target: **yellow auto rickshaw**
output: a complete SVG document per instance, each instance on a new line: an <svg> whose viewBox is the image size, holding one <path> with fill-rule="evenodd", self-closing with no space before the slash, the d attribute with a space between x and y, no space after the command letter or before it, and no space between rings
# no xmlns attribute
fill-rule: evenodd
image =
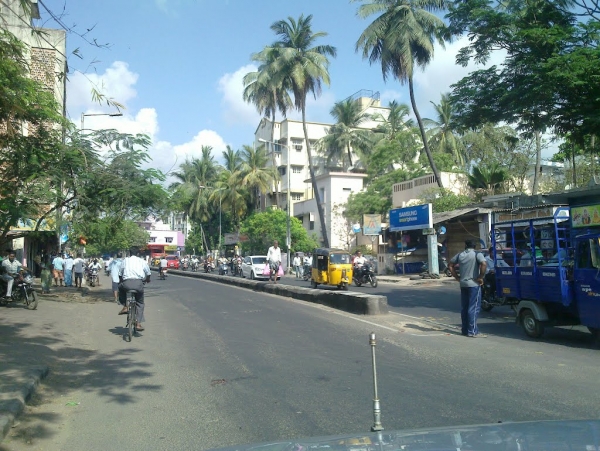
<svg viewBox="0 0 600 451"><path fill-rule="evenodd" d="M316 288L319 284L335 286L344 290L348 290L348 286L352 278L352 267L350 254L346 251L338 249L321 248L313 250L311 276L311 287Z"/></svg>

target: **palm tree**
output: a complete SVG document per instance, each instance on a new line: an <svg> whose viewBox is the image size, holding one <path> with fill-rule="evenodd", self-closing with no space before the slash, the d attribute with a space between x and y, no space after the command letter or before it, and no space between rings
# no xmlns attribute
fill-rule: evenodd
<svg viewBox="0 0 600 451"><path fill-rule="evenodd" d="M240 152L237 150L234 151L228 144L226 147L226 151L223 151L222 153L225 163L224 168L232 172L236 172L239 171L242 163Z"/></svg>
<svg viewBox="0 0 600 451"><path fill-rule="evenodd" d="M352 155L352 151L366 152L371 147L372 143L371 137L372 131L364 129L359 129L360 125L365 121L370 119L370 115L365 113L358 102L352 99L348 99L337 103L332 107L330 113L337 123L330 127L326 136L322 138L320 144L327 152L328 163L334 160L343 160L345 151L348 158L349 167L353 167Z"/></svg>
<svg viewBox="0 0 600 451"><path fill-rule="evenodd" d="M389 112L387 118L379 114L375 115L373 119L381 122L374 131L377 133L382 133L386 139L390 141L394 140L399 133L413 128L414 126L413 120L408 117L410 113L410 107L405 104L399 104L394 100L388 103Z"/></svg>
<svg viewBox="0 0 600 451"><path fill-rule="evenodd" d="M187 204L186 215L201 222L206 221L210 218L209 197L205 187L212 185L216 179L218 174L218 167L212 155L212 147L208 146L202 146L201 150L202 154L200 159L187 160L180 165L180 170L172 174L177 180L168 187L176 193L174 195L182 197Z"/></svg>
<svg viewBox="0 0 600 451"><path fill-rule="evenodd" d="M371 64L378 61L380 62L384 79L390 74L402 83L408 83L411 103L419 128L425 151L439 187L443 189L443 184L427 142L424 125L417 108L414 93L413 75L415 66L424 68L432 59L434 51L434 44L436 40L443 46L444 40L445 23L433 12L445 10L446 0L372 0L371 3L361 5L358 10L358 15L363 18L376 14L380 14L363 32L356 44L356 50L362 50L363 58L368 58Z"/></svg>
<svg viewBox="0 0 600 451"><path fill-rule="evenodd" d="M432 103L436 112L437 120L425 119L426 124L431 127L428 131L429 139L428 141L433 149L452 154L457 165L464 167L465 160L462 143L460 138L455 132L457 128L455 117L455 111L449 94L441 94L441 99L439 104Z"/></svg>
<svg viewBox="0 0 600 451"><path fill-rule="evenodd" d="M256 208L258 196L258 193L266 193L278 176L276 167L266 167L268 157L264 145L255 149L253 146L244 145L241 152L241 157L242 163L240 171L242 184L246 185L250 190L252 199L252 206Z"/></svg>
<svg viewBox="0 0 600 451"><path fill-rule="evenodd" d="M247 198L249 194L246 186L241 183L241 171L232 171L224 169L219 173L219 177L210 193L209 198L210 202L216 207L218 205L219 210L227 210L231 215L233 223L238 229L241 221L247 210Z"/></svg>
<svg viewBox="0 0 600 451"><path fill-rule="evenodd" d="M328 69L329 63L328 56L336 57L336 48L329 45L314 45L317 39L328 35L324 32L313 33L311 26L312 15L305 16L301 15L297 21L290 16L287 20L281 20L272 24L271 28L280 39L269 48L278 53L272 64L272 72L276 79L282 80L282 86L289 87L293 94L295 107L301 112L305 142L308 155L311 180L320 220L323 246L329 247L329 242L323 208L314 173L312 154L306 123L306 106L307 94L312 93L316 98L321 92L322 83L329 85L330 79Z"/></svg>
<svg viewBox="0 0 600 451"><path fill-rule="evenodd" d="M277 166L274 148L274 137L276 114L278 110L286 118L287 111L293 107L293 103L284 84L285 80L278 76L279 74L274 73L272 65L278 54L277 49L271 49L267 47L261 52L252 55L252 60L260 63L258 70L247 74L243 77L244 89L243 98L246 101L254 104L261 115L270 116L272 123L270 140L272 161L273 168ZM274 181L277 208L280 208L280 195L278 185L279 176Z"/></svg>
<svg viewBox="0 0 600 451"><path fill-rule="evenodd" d="M480 166L473 167L471 174L467 174L469 188L470 187L475 190L483 190L488 195L500 194L505 182L508 178L508 173L498 164L492 164L494 165L478 167Z"/></svg>

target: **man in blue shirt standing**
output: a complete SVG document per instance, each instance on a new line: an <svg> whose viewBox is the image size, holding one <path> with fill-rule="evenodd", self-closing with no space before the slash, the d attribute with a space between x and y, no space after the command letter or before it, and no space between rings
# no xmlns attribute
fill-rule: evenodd
<svg viewBox="0 0 600 451"><path fill-rule="evenodd" d="M454 278L460 282L461 296L461 311L462 335L475 338L480 337L486 337L478 332L477 320L481 305L481 288L483 284L486 270L486 261L483 254L475 251L475 243L471 240L465 240L465 251L454 256L450 261L450 270ZM460 264L460 276L457 275L455 264Z"/></svg>
<svg viewBox="0 0 600 451"><path fill-rule="evenodd" d="M54 281L57 287L60 280L60 286L63 286L64 272L64 261L59 253L52 261Z"/></svg>

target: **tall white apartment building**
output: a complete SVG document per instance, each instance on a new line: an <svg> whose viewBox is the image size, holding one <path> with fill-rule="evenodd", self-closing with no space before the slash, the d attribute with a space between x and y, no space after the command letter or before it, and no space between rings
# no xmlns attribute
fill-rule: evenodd
<svg viewBox="0 0 600 451"><path fill-rule="evenodd" d="M316 203L312 200L314 195L310 178L308 155L302 122L297 120L287 119L274 123L266 118L262 118L255 132L255 146L266 145L269 166L278 168L281 179L278 186L261 198L261 209L277 208L277 199L276 192L279 191L279 205L281 209L287 209L287 193L290 192L291 214L301 220L309 233L316 233L320 239L320 225ZM329 128L334 124L313 122L307 122L307 132L313 158L313 163L322 200L324 207L330 245L336 247L332 234L338 236L335 231L341 228L339 215L332 215L335 206L346 202L350 193L362 190L364 175L350 172L343 172L343 168L339 163L333 162L328 166L326 156L317 149L317 142L327 135ZM378 93L362 90L350 97L361 104L363 112L372 117L360 126L365 129L372 129L381 123L381 117L387 118L390 109L381 106ZM289 168L289 185L288 182L288 166ZM302 204L295 208L298 203Z"/></svg>

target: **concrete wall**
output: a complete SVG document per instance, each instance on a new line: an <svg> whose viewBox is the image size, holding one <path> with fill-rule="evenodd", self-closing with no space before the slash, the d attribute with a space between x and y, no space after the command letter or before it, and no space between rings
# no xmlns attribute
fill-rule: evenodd
<svg viewBox="0 0 600 451"><path fill-rule="evenodd" d="M433 173L425 176L420 177L404 182L393 184L392 202L393 208L403 208L412 203L416 203L422 195L429 190L438 188L437 182ZM467 183L467 178L464 174L441 172L441 177L444 188L449 190L456 194L467 194L469 190Z"/></svg>
<svg viewBox="0 0 600 451"><path fill-rule="evenodd" d="M321 195L321 201L324 206L325 220L328 235L331 247L338 247L344 249L348 247L347 243L349 238L350 229L341 214L350 194L360 192L364 185L365 174L349 173L332 173L324 175L317 176L317 186ZM315 199L305 201L294 204L293 215L301 219L305 228L309 234L314 233L321 239L321 228ZM310 229L311 218L314 218L314 229Z"/></svg>

